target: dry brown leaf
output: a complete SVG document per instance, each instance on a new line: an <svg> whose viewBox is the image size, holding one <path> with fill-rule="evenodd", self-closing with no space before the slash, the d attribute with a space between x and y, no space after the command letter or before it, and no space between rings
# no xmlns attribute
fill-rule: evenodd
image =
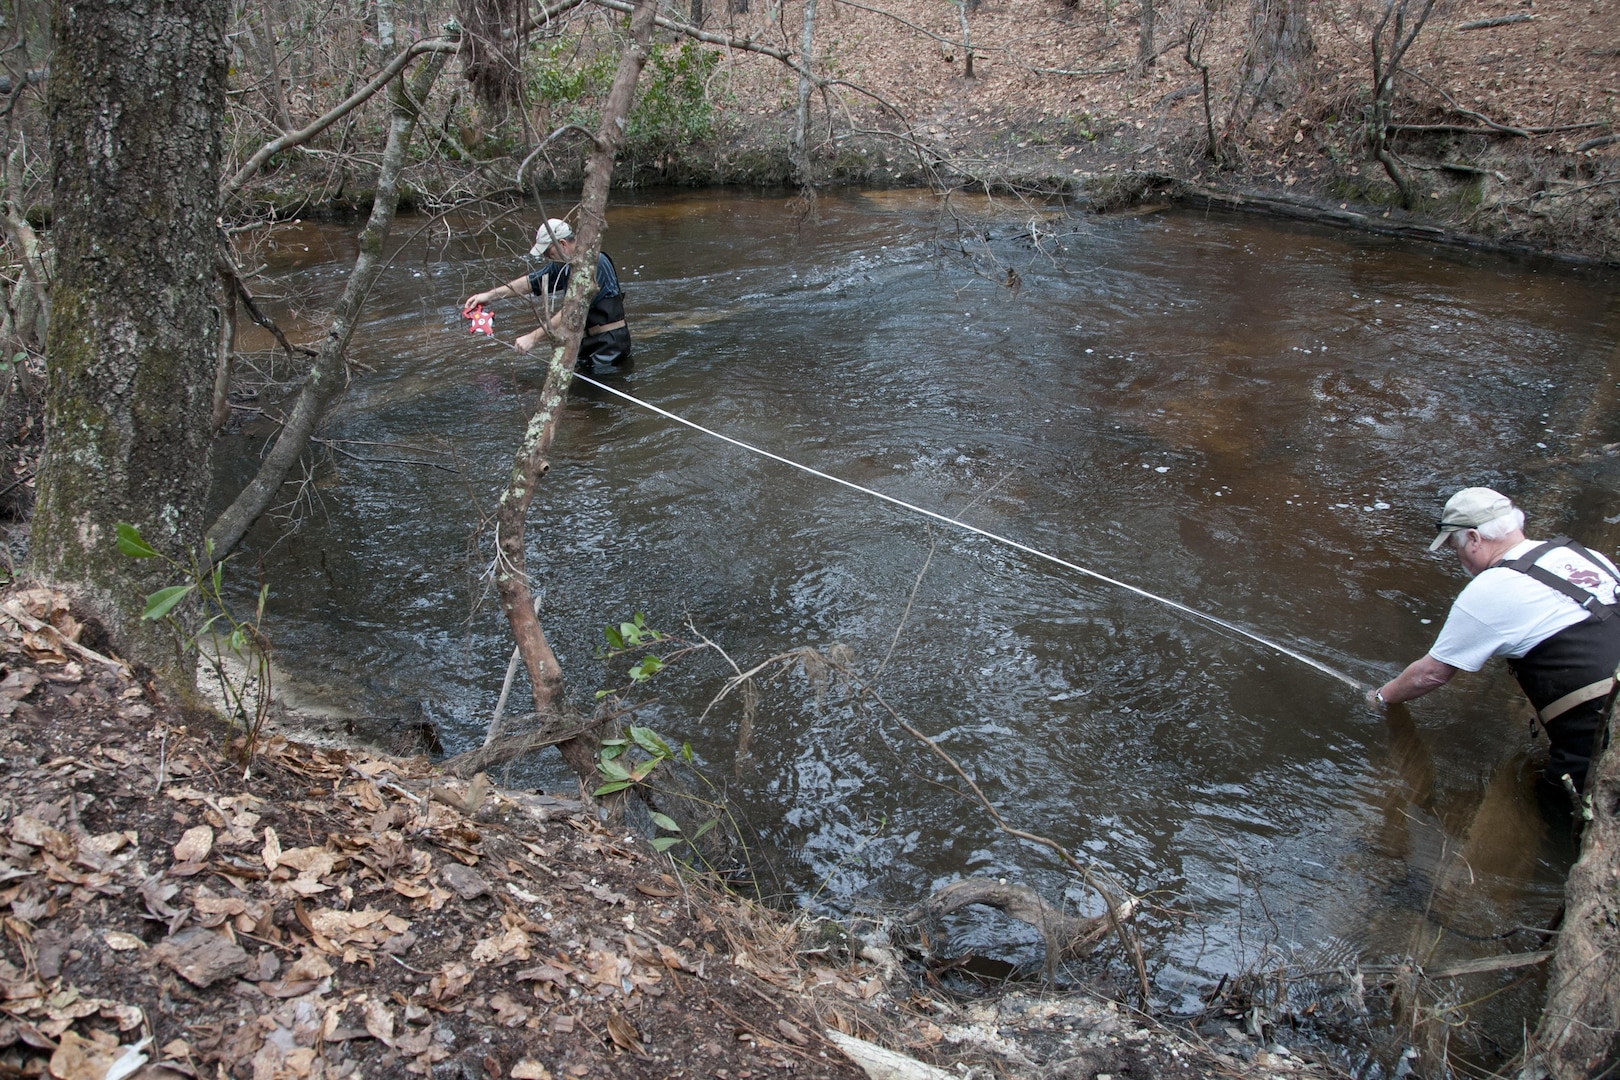
<svg viewBox="0 0 1620 1080"><path fill-rule="evenodd" d="M192 927L160 943L152 949L152 957L170 967L188 981L199 987L206 987L217 981L238 975L247 970L248 956L240 946L223 936L205 928Z"/></svg>
<svg viewBox="0 0 1620 1080"><path fill-rule="evenodd" d="M657 947L660 958L665 966L673 970L681 970L696 973L696 969L690 966L684 958L674 949L662 943L658 943Z"/></svg>
<svg viewBox="0 0 1620 1080"><path fill-rule="evenodd" d="M119 1053L119 1041L109 1033L92 1031L88 1040L72 1030L62 1032L60 1042L49 1063L50 1074L58 1080L102 1080Z"/></svg>
<svg viewBox="0 0 1620 1080"><path fill-rule="evenodd" d="M509 1075L512 1080L553 1080L553 1075L543 1064L533 1059L523 1059L513 1066Z"/></svg>
<svg viewBox="0 0 1620 1080"><path fill-rule="evenodd" d="M464 804L467 814L472 815L477 813L489 796L492 790L492 785L485 772L479 772L474 777L467 789L464 799Z"/></svg>
<svg viewBox="0 0 1620 1080"><path fill-rule="evenodd" d="M637 882L634 887L639 892L647 896L659 898L671 898L681 895L677 890L667 889L660 886L651 885L641 882Z"/></svg>
<svg viewBox="0 0 1620 1080"><path fill-rule="evenodd" d="M609 1034L615 1044L638 1056L645 1056L645 1049L642 1043L640 1034L632 1022L622 1014L617 1012L609 1012L606 1024Z"/></svg>
<svg viewBox="0 0 1620 1080"><path fill-rule="evenodd" d="M10 837L17 843L41 849L64 861L72 860L76 854L76 847L68 836L40 819L27 815L20 815L12 819Z"/></svg>
<svg viewBox="0 0 1620 1080"><path fill-rule="evenodd" d="M273 828L267 826L264 831L264 844L262 856L266 870L273 873L278 868L281 851L281 847L278 836Z"/></svg>
<svg viewBox="0 0 1620 1080"><path fill-rule="evenodd" d="M505 991L498 991L489 1000L489 1004L496 1014L496 1021L500 1026L511 1027L520 1026L530 1018L532 1011L527 1005L515 999Z"/></svg>
<svg viewBox="0 0 1620 1080"><path fill-rule="evenodd" d="M499 935L480 940L471 953L471 960L481 963L497 962L502 964L514 961L526 960L530 958L529 946L530 940L528 934L519 928L512 928Z"/></svg>
<svg viewBox="0 0 1620 1080"><path fill-rule="evenodd" d="M467 966L459 962L451 962L441 972L433 977L429 985L430 996L436 1001L446 1001L455 997L471 983L472 975Z"/></svg>
<svg viewBox="0 0 1620 1080"><path fill-rule="evenodd" d="M365 1028L371 1035L390 1047L394 1045L395 1018L387 1003L374 999L366 1002L364 1008Z"/></svg>
<svg viewBox="0 0 1620 1080"><path fill-rule="evenodd" d="M305 950L298 960L291 965L285 974L287 980L318 980L332 974L335 970L320 952Z"/></svg>
<svg viewBox="0 0 1620 1080"><path fill-rule="evenodd" d="M214 830L206 825L200 825L186 830L181 839L173 848L173 857L177 863L193 863L200 862L206 858L212 849L214 840Z"/></svg>
<svg viewBox="0 0 1620 1080"><path fill-rule="evenodd" d="M103 940L107 947L116 951L126 951L137 950L145 947L145 943L139 937L120 931L108 931L103 934Z"/></svg>

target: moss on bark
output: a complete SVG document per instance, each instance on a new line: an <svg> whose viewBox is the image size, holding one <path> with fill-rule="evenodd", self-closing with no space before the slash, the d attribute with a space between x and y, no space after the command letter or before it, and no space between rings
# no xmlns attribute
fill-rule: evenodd
<svg viewBox="0 0 1620 1080"><path fill-rule="evenodd" d="M30 547L34 574L65 586L103 618L116 643L130 657L189 683L189 676L165 630L139 620L145 593L167 582L153 563L130 560L115 549L114 524L129 520L157 547L182 560L201 540L209 478L209 408L218 313L213 298L221 121L224 112L226 7L220 0L183 0L131 6L116 0L56 4L50 109L57 271L47 349L46 450Z"/></svg>

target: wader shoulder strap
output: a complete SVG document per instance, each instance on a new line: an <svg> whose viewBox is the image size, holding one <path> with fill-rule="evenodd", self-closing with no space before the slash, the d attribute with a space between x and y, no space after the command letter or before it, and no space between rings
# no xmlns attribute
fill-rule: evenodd
<svg viewBox="0 0 1620 1080"><path fill-rule="evenodd" d="M1534 548L1516 559L1500 561L1494 565L1520 572L1573 600L1593 618L1602 621L1614 616L1613 610L1599 601L1595 595L1536 564L1537 560L1554 548L1567 547L1591 562L1607 575L1604 564L1590 555L1583 546L1565 536L1558 536Z"/></svg>

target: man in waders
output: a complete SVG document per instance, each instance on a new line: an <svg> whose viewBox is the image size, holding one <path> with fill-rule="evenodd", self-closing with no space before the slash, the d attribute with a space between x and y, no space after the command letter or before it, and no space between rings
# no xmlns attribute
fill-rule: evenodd
<svg viewBox="0 0 1620 1080"><path fill-rule="evenodd" d="M1447 683L1458 670L1478 671L1491 656L1504 657L1550 738L1551 750L1544 778L1555 786L1582 789L1616 691L1616 672L1620 662L1620 575L1611 561L1563 535L1546 542L1525 539L1523 514L1508 498L1489 488L1465 488L1446 503L1431 550L1453 548L1471 580L1456 599L1431 650L1368 696L1378 707L1413 700Z"/></svg>
<svg viewBox="0 0 1620 1080"><path fill-rule="evenodd" d="M539 228L530 256L549 260L540 269L484 292L473 294L463 304L464 315L492 301L511 296L532 295L544 298L546 321L540 328L515 340L517 351L527 354L546 336L560 327L562 298L571 275L567 261L575 252L574 232L564 220L552 218ZM629 363L631 342L624 315L623 294L615 268L606 252L598 254L595 276L596 292L590 303L575 369L587 375Z"/></svg>

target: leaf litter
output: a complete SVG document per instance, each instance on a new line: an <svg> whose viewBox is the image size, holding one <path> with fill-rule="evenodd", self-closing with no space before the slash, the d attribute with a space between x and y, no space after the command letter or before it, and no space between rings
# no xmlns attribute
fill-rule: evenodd
<svg viewBox="0 0 1620 1080"><path fill-rule="evenodd" d="M0 931L0 1073L63 1080L180 1080L223 1077L293 1080L370 1076L552 1080L588 1077L867 1077L840 1047L895 1047L918 1059L959 1062L955 1076L1079 1076L1068 1065L1169 1076L1244 1075L1243 1062L1168 1038L1147 1049L1118 1005L1093 999L1022 1022L1063 1040L1038 1070L1026 1049L1008 1052L983 1033L1006 1026L979 1003L979 1015L883 979L880 962L806 947L801 921L678 877L670 860L573 799L508 791L438 775L427 759L393 759L365 749L303 746L278 735L261 742L250 781L232 763L241 739L210 714L175 709L117 663L86 660L49 635L0 619ZM70 618L60 597L38 590L9 597L38 619ZM1306 1067L1298 1057L1278 1067L1297 1074Z"/></svg>

